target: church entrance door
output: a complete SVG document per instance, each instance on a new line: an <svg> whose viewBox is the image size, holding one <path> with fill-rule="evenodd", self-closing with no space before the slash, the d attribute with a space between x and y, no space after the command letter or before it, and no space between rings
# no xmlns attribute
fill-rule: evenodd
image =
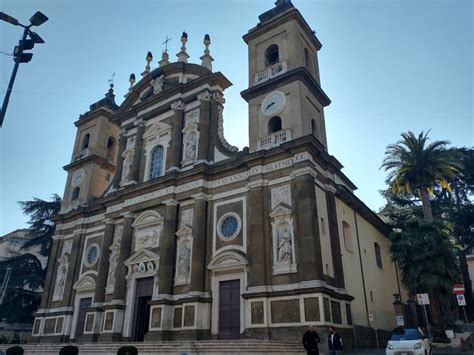
<svg viewBox="0 0 474 355"><path fill-rule="evenodd" d="M83 334L85 323L86 314L86 310L90 307L92 302L92 298L82 298L79 303L78 318L76 328L76 338L81 335Z"/></svg>
<svg viewBox="0 0 474 355"><path fill-rule="evenodd" d="M136 280L136 287L134 303L133 323L133 333L132 331L134 341L143 341L145 335L148 331L149 327L150 307L148 303L152 299L154 278L152 276L147 278L140 278Z"/></svg>
<svg viewBox="0 0 474 355"><path fill-rule="evenodd" d="M138 341L143 341L147 332L150 319L150 306L147 301L150 301L153 294L153 277L147 277L136 280L135 293L133 312L133 322L132 320L133 328L133 340Z"/></svg>
<svg viewBox="0 0 474 355"><path fill-rule="evenodd" d="M220 281L219 306L219 339L236 339L240 338L240 280L233 280L229 281Z"/></svg>

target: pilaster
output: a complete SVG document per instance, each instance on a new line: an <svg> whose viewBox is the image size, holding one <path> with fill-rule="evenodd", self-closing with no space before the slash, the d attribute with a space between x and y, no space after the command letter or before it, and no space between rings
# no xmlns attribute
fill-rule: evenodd
<svg viewBox="0 0 474 355"><path fill-rule="evenodd" d="M117 162L114 175L112 181L112 185L113 189L119 189L120 187L120 182L122 177L123 163L123 159L124 159L122 155L126 148L127 141L127 137L123 135L125 134L124 133L121 129L119 140L119 149L118 153Z"/></svg>
<svg viewBox="0 0 474 355"><path fill-rule="evenodd" d="M69 266L67 271L66 284L63 297L63 305L73 305L73 286L75 282L79 276L83 260L81 258L83 254L85 239L83 236L81 230L77 231L74 231L74 237L71 250L73 251L70 256Z"/></svg>
<svg viewBox="0 0 474 355"><path fill-rule="evenodd" d="M210 161L213 160L213 146L209 140L210 132L210 119L211 95L209 91L206 91L198 95L198 99L201 104L200 109L199 132L200 136L199 143L198 155L197 160L206 160Z"/></svg>
<svg viewBox="0 0 474 355"><path fill-rule="evenodd" d="M165 170L179 170L182 153L182 133L184 116L184 112L185 104L180 100L172 103L171 107L174 111L174 116L172 120L171 137L170 146L167 152L166 163Z"/></svg>
<svg viewBox="0 0 474 355"><path fill-rule="evenodd" d="M333 192L326 191L326 195L328 214L328 222L331 244L332 259L333 259L335 285L336 287L345 288L344 278L344 274L340 241L339 236L337 215L336 204L335 196Z"/></svg>
<svg viewBox="0 0 474 355"><path fill-rule="evenodd" d="M174 200L168 200L163 202L166 204L165 215L163 230L163 238L160 250L162 251L160 255L160 260L159 291L159 295L171 295L173 290L173 281L175 260L176 248L176 240L175 233L177 229L178 215L178 202Z"/></svg>
<svg viewBox="0 0 474 355"><path fill-rule="evenodd" d="M44 285L41 303L40 308L41 309L47 308L47 305L50 305L51 293L51 289L53 286L54 276L56 272L55 264L58 257L58 252L60 240L56 238L53 238L52 243L50 254L47 266L47 272Z"/></svg>
<svg viewBox="0 0 474 355"><path fill-rule="evenodd" d="M133 161L131 171L131 181L139 182L139 175L140 171L141 161L143 146L143 141L144 125L143 121L139 120L135 124L137 128L135 139L135 145L133 155Z"/></svg>
<svg viewBox="0 0 474 355"><path fill-rule="evenodd" d="M124 214L124 219L122 235L120 253L115 276L116 278L113 296L113 300L125 300L126 282L126 278L127 268L124 263L130 256L133 232L132 225L134 218L134 214L130 213Z"/></svg>
<svg viewBox="0 0 474 355"><path fill-rule="evenodd" d="M296 229L295 233L296 253L296 261L298 265L298 272L300 281L323 279L323 270L321 252L321 246L319 232L316 215L317 208L314 184L314 178L310 175L302 175L295 177L292 185L293 195L293 203L295 210Z"/></svg>
<svg viewBox="0 0 474 355"><path fill-rule="evenodd" d="M103 240L101 248L101 252L99 264L98 269L98 277L96 283L96 287L94 297L94 303L100 303L104 302L105 294L105 289L107 280L110 249L109 248L112 243L113 239L114 231L115 226L113 220L106 220L105 224L105 228Z"/></svg>
<svg viewBox="0 0 474 355"><path fill-rule="evenodd" d="M207 200L203 197L196 197L194 207L193 230L192 267L191 268L191 291L197 291L204 292L204 276L206 272L206 232L207 210Z"/></svg>

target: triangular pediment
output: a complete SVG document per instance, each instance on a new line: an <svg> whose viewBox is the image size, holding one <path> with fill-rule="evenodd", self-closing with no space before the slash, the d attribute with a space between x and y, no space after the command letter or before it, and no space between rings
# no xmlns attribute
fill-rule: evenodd
<svg viewBox="0 0 474 355"><path fill-rule="evenodd" d="M290 206L284 203L279 203L270 213L270 217L275 218L273 217L289 215L292 213L292 210Z"/></svg>
<svg viewBox="0 0 474 355"><path fill-rule="evenodd" d="M131 256L123 263L126 265L130 265L142 262L145 262L159 259L159 254L158 254L146 249L142 249Z"/></svg>

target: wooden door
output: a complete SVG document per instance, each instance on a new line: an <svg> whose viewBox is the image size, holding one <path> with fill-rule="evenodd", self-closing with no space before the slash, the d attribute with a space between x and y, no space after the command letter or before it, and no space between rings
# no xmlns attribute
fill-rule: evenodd
<svg viewBox="0 0 474 355"><path fill-rule="evenodd" d="M81 335L83 334L85 324L86 312L87 308L91 307L92 298L82 298L79 303L78 318L76 328L76 338Z"/></svg>
<svg viewBox="0 0 474 355"><path fill-rule="evenodd" d="M240 338L240 280L232 280L230 281L224 281L220 282L219 305L219 339L236 339Z"/></svg>
<svg viewBox="0 0 474 355"><path fill-rule="evenodd" d="M133 326L132 336L135 341L143 341L146 333L148 332L149 328L150 307L148 303L152 298L154 278L152 276L147 278L141 278L136 280L136 288L134 301Z"/></svg>

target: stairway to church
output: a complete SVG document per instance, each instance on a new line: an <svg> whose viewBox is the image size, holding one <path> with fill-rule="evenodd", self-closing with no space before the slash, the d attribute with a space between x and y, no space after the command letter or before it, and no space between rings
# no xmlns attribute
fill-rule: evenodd
<svg viewBox="0 0 474 355"><path fill-rule="evenodd" d="M162 354L185 355L215 355L219 354L232 355L241 355L245 354L260 355L278 354L299 355L306 354L301 343L251 340L236 340L234 341L225 341L163 342L118 343L74 343L79 349L79 355L116 355L119 348L125 345L133 345L138 349L139 355L153 355ZM27 344L23 346L26 355L48 355L59 354L59 350L65 345L71 344Z"/></svg>

